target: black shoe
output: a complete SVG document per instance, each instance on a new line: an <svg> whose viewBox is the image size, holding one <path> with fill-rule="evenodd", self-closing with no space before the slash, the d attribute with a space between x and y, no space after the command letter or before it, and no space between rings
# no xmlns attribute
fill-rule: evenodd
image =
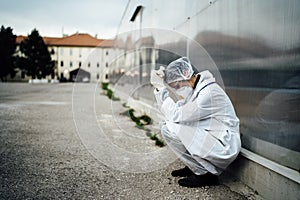
<svg viewBox="0 0 300 200"><path fill-rule="evenodd" d="M210 186L217 185L219 184L218 177L217 175L214 175L210 173L206 173L208 174L200 175L193 175L179 180L178 182L180 186L187 187L197 187Z"/></svg>
<svg viewBox="0 0 300 200"><path fill-rule="evenodd" d="M171 174L173 177L185 177L193 175L193 173L188 167L184 167L184 168L177 170L172 171Z"/></svg>

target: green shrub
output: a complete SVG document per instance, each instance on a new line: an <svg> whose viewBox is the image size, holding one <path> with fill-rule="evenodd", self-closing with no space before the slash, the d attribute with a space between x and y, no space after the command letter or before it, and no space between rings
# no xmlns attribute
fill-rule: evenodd
<svg viewBox="0 0 300 200"><path fill-rule="evenodd" d="M103 93L105 94L109 97L108 98L114 101L117 101L121 99L114 96L114 92L110 89L108 87L109 83L102 82L102 89L106 91L106 92Z"/></svg>
<svg viewBox="0 0 300 200"><path fill-rule="evenodd" d="M104 90L108 90L108 87L109 83L102 82L102 89Z"/></svg>
<svg viewBox="0 0 300 200"><path fill-rule="evenodd" d="M157 137L157 134L152 134L150 137L151 140L155 140L155 145L156 145L160 147L166 146L165 145L165 144L162 140Z"/></svg>
<svg viewBox="0 0 300 200"><path fill-rule="evenodd" d="M107 89L107 95L109 99L112 99L113 97L113 91L111 89Z"/></svg>
<svg viewBox="0 0 300 200"><path fill-rule="evenodd" d="M151 140L157 140L158 138L157 139L157 134L152 134L150 137Z"/></svg>
<svg viewBox="0 0 300 200"><path fill-rule="evenodd" d="M152 119L148 116L146 115L142 115L140 118L140 120L144 121L145 125L148 125L152 123Z"/></svg>
<svg viewBox="0 0 300 200"><path fill-rule="evenodd" d="M132 119L131 120L135 122L137 127L146 131L146 134L150 139L155 141L155 145L161 147L165 146L165 144L161 139L157 137L157 134L151 134L151 130L144 127L146 125L148 125L152 123L152 121L151 117L147 116L148 115L143 115L139 117L136 117L134 114L135 110L131 108L130 109L120 114L128 116Z"/></svg>
<svg viewBox="0 0 300 200"><path fill-rule="evenodd" d="M164 142L158 139L157 141L156 139L155 145L160 146L158 147L162 147L165 146Z"/></svg>

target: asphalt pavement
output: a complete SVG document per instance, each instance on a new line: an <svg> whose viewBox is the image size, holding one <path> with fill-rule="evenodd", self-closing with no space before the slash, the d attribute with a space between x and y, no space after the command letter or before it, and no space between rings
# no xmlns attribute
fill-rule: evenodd
<svg viewBox="0 0 300 200"><path fill-rule="evenodd" d="M172 170L183 167L182 163L177 159L167 146L159 147L148 136L159 132L158 122L140 129L128 116L120 114L127 111L126 100L112 101L106 96L97 84L70 83L50 84L0 83L0 184L0 199L256 199L257 197L253 191L226 173L220 178L221 185L208 187L194 188L188 188L180 187L177 183L179 178L175 178L170 175Z"/></svg>

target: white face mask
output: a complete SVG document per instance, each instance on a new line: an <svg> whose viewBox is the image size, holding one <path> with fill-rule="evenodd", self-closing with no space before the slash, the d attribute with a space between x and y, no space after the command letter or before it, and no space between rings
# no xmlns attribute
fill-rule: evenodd
<svg viewBox="0 0 300 200"><path fill-rule="evenodd" d="M193 88L188 86L183 86L185 87L182 87L177 90L176 89L176 94L183 98L184 99L188 98L193 92Z"/></svg>

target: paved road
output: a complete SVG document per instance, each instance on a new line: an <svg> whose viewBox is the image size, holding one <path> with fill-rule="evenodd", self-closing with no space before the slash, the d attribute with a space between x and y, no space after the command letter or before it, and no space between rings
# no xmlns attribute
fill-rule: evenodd
<svg viewBox="0 0 300 200"><path fill-rule="evenodd" d="M94 84L78 84L73 93L73 84L39 84L13 83L0 83L0 123L1 127L0 134L0 199L253 199L254 195L251 190L244 189L239 182L228 183L223 185L213 187L193 188L183 188L177 185L178 178L170 177L171 170L184 166L178 161L163 158L164 154L169 152L167 147L160 148L154 145L153 141L146 137L144 130L137 129L128 117L115 114L122 110L122 101L112 102L97 89ZM101 133L93 135L94 117ZM166 164L162 162L162 167L158 167L162 158L171 162ZM87 91L93 91L94 97L87 98ZM90 106L89 101L95 101ZM141 163L137 158L143 159Z"/></svg>

